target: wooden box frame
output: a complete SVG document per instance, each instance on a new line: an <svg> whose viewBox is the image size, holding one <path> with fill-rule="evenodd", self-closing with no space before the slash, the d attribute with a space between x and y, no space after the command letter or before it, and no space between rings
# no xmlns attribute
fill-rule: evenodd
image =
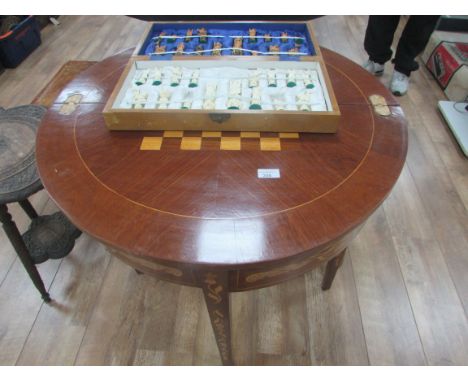
<svg viewBox="0 0 468 382"><path fill-rule="evenodd" d="M333 133L337 131L340 116L340 112L327 70L318 44L312 29L312 22L283 22L275 24L305 24L315 51L316 56L301 56L296 60L290 62L313 62L317 63L323 86L328 94L330 111L313 111L309 112L293 111L247 110L196 110L126 109L114 108L115 101L126 81L128 75L137 61L151 61L149 57L138 55L154 24L178 24L182 26L189 23L182 22L160 23L151 23L144 34L133 55L122 74L103 110L103 114L107 127L111 130L194 130L217 131L253 131ZM216 63L223 65L245 62L277 62L282 61L284 66L289 61L283 61L277 56L172 56L165 60L158 59L154 62L175 65L183 65L182 61L195 61ZM271 23L252 21L234 22L240 24L262 23L266 26ZM199 22L204 25L212 25L222 22Z"/></svg>

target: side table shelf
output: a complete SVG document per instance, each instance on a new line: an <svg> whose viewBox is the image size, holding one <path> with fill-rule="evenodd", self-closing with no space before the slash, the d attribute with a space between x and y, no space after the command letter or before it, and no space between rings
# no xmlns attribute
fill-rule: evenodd
<svg viewBox="0 0 468 382"><path fill-rule="evenodd" d="M29 252L32 261L36 264L42 263L49 259L59 259L64 257L72 251L76 239L81 235L81 231L74 227L60 211L50 215L39 216L33 219L29 228L22 236L24 242Z"/></svg>

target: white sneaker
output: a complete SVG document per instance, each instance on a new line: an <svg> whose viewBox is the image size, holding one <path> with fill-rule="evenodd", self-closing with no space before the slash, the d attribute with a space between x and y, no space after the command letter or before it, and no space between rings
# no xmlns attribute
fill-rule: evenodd
<svg viewBox="0 0 468 382"><path fill-rule="evenodd" d="M376 76L382 76L384 72L384 64L379 64L369 59L363 64L363 68L367 70L370 73Z"/></svg>
<svg viewBox="0 0 468 382"><path fill-rule="evenodd" d="M406 94L408 90L409 84L409 77L404 74L394 70L391 81L390 88L391 92L396 96L402 96Z"/></svg>

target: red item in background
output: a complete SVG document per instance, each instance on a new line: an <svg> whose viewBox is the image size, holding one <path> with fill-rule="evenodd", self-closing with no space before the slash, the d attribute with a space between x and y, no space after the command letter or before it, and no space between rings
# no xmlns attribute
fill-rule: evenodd
<svg viewBox="0 0 468 382"><path fill-rule="evenodd" d="M432 53L427 63L427 67L433 74L443 89L445 89L449 84L452 77L462 66L467 65L467 60L468 44L462 43L441 42Z"/></svg>

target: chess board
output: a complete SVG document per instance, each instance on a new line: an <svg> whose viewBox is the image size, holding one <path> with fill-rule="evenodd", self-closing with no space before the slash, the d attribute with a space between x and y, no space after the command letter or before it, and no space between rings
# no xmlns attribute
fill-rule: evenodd
<svg viewBox="0 0 468 382"><path fill-rule="evenodd" d="M253 151L257 150L264 151L277 151L298 149L300 144L300 134L288 132L281 133L247 132L193 131L164 131L153 133L149 136L142 137L140 148L141 151L182 150L194 151L205 150L240 151Z"/></svg>

